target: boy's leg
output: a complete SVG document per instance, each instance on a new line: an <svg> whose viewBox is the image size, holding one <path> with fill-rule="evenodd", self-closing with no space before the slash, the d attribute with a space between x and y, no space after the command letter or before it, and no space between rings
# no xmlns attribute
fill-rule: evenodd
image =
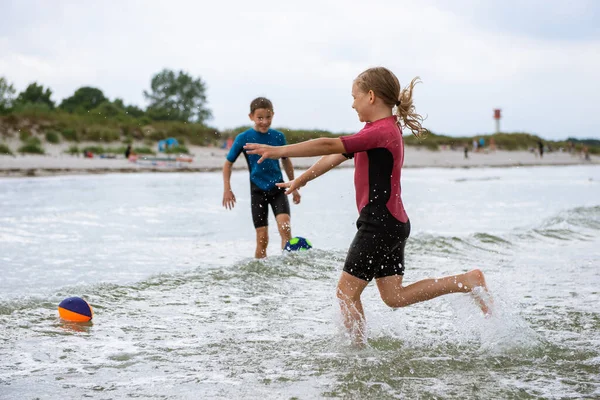
<svg viewBox="0 0 600 400"><path fill-rule="evenodd" d="M291 238L291 229L290 218L289 214L277 214L276 217L277 224L280 236L281 236L281 248L284 249L285 245Z"/></svg>
<svg viewBox="0 0 600 400"><path fill-rule="evenodd" d="M355 277L348 273L343 271L337 286L337 295L340 305L344 324L351 335L353 340L360 344L366 340L365 321L364 313L360 297L364 289L368 285L368 281Z"/></svg>
<svg viewBox="0 0 600 400"><path fill-rule="evenodd" d="M268 234L268 226L261 227L256 227L256 241L255 258L265 258L267 255L267 248L269 239Z"/></svg>
<svg viewBox="0 0 600 400"><path fill-rule="evenodd" d="M255 258L265 258L267 255L267 248L269 239L268 234L268 200L267 193L252 183L251 186L251 206L253 222L256 232L256 241Z"/></svg>
<svg viewBox="0 0 600 400"><path fill-rule="evenodd" d="M376 282L382 299L386 305L394 308L407 306L416 303L432 299L436 297L452 293L463 292L471 292L476 287L481 287L487 291L484 275L478 268L467 273L434 279L426 279L416 282L404 287L402 285L403 275L395 275L376 279ZM486 315L490 312L489 307L483 299L477 298L479 306Z"/></svg>
<svg viewBox="0 0 600 400"><path fill-rule="evenodd" d="M281 248L283 249L285 245L291 238L291 228L290 207L288 198L283 189L275 189L269 198L269 202L271 206L277 222L279 233L281 237Z"/></svg>

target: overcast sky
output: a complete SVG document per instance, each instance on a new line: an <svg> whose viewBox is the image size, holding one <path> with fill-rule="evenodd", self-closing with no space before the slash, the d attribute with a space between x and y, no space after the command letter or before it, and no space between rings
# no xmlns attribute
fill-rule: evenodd
<svg viewBox="0 0 600 400"><path fill-rule="evenodd" d="M249 101L261 95L272 99L276 111L274 126L298 129L323 129L335 132L354 132L362 127L351 107L351 82L363 69L382 65L394 71L403 86L418 75L424 83L416 88L415 101L418 112L427 115L426 126L438 134L469 135L494 132L493 108L502 108L502 131L527 131L548 139L600 137L600 0L368 0L306 0L290 2L279 0L180 1L124 0L112 1L0 0L0 76L6 77L20 91L33 81L51 88L56 103L71 95L80 86L95 86L112 100L117 97L146 108L142 90L149 89L151 77L164 68L184 71L207 82L208 103L214 117L208 124L222 130L248 124Z"/></svg>

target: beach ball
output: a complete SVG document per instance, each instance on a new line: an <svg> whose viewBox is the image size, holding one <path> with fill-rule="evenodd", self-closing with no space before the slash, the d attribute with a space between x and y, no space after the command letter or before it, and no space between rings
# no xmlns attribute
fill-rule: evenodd
<svg viewBox="0 0 600 400"><path fill-rule="evenodd" d="M92 308L86 301L79 297L72 297L64 299L59 305L58 308L59 316L64 320L74 322L86 322L91 320L93 316Z"/></svg>
<svg viewBox="0 0 600 400"><path fill-rule="evenodd" d="M284 248L285 250L290 251L307 250L313 247L309 240L302 237L294 237L287 242Z"/></svg>

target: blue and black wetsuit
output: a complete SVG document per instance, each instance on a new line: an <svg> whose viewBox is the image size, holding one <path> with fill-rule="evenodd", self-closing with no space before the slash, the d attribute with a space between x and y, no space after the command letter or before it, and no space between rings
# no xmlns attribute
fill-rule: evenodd
<svg viewBox="0 0 600 400"><path fill-rule="evenodd" d="M259 132L252 128L237 135L227 157L228 162L234 163L240 154L243 153L247 162L250 173L251 191L251 203L253 223L256 228L268 226L268 205L270 205L275 216L282 214L290 214L290 209L289 202L285 194L285 190L278 188L275 184L283 182L283 178L279 162L279 160L266 159L260 164L257 163L261 156L249 154L244 150L244 146L248 143L256 143L274 146L279 146L286 145L286 140L283 133L274 129L270 129L265 133Z"/></svg>

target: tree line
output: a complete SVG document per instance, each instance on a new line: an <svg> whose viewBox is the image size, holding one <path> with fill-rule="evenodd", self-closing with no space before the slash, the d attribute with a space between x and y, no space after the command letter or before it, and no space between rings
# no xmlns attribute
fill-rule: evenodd
<svg viewBox="0 0 600 400"><path fill-rule="evenodd" d="M143 95L149 103L145 110L135 105L126 105L122 99L117 98L112 101L106 97L100 89L89 86L83 86L79 88L70 96L63 99L58 105L51 99L52 93L51 89L35 82L30 83L25 89L17 94L13 84L4 77L0 76L0 114L31 110L46 111L61 110L68 113L77 114L98 113L108 117L129 116L136 118L146 117L152 121L170 121L191 122L203 124L212 117L211 109L207 109L206 84L200 77L195 78L183 71L176 72L168 69L164 69L152 77L150 84L150 90L144 90Z"/></svg>
<svg viewBox="0 0 600 400"><path fill-rule="evenodd" d="M243 126L220 131L205 124L212 116L211 110L207 107L206 84L201 78L195 78L183 71L164 69L152 77L149 90L142 91L148 103L146 110L134 105L126 105L122 99L109 100L100 89L88 86L79 87L71 96L63 99L58 105L52 100L52 90L35 82L31 83L22 91L17 93L13 84L0 75L0 137L10 136L10 132L18 132L24 143L29 144L30 136L39 135L45 137L47 142L55 144L58 139L73 142L96 142L129 144L133 141L142 141L149 147L158 140L174 136L180 143L196 145L222 145L226 138L232 138L251 126ZM493 138L498 149L511 150L534 148L542 140L539 136L523 132L477 134L487 143ZM425 147L432 150L437 150L443 147L460 148L466 143L470 143L473 137L451 137L430 132L423 141L405 134L406 145ZM340 134L322 130L293 129L274 127L285 133L288 143L294 143L318 137L334 137ZM600 154L600 143L594 140L569 139L554 141L544 140L547 146L556 149L574 146L578 151L588 145L591 154Z"/></svg>

